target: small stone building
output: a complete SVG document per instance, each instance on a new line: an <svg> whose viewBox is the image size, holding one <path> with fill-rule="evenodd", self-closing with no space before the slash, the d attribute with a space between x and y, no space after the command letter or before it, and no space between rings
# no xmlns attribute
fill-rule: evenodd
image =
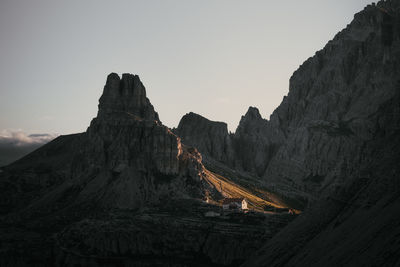
<svg viewBox="0 0 400 267"><path fill-rule="evenodd" d="M222 203L223 210L239 210L239 211L248 209L248 203L246 199L244 198L225 198Z"/></svg>

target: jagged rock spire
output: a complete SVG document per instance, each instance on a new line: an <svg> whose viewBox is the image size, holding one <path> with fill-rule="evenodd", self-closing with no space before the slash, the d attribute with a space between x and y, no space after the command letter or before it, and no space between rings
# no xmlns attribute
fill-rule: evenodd
<svg viewBox="0 0 400 267"><path fill-rule="evenodd" d="M111 119L116 116L120 117L121 113L131 115L135 118L146 120L153 120L160 121L157 113L147 97L145 88L138 75L129 74L127 73L123 74L121 79L116 73L110 73L107 78L106 84L104 87L103 93L99 101L98 119Z"/></svg>

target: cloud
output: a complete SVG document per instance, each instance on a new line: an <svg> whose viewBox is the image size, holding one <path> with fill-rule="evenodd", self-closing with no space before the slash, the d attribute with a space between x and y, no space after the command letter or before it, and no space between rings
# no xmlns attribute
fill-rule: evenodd
<svg viewBox="0 0 400 267"><path fill-rule="evenodd" d="M44 144L52 140L59 135L55 134L31 134L29 135L22 131L18 130L17 131L11 130L2 130L4 131L0 131L0 145L4 145L15 146L19 147L24 146L37 145Z"/></svg>
<svg viewBox="0 0 400 267"><path fill-rule="evenodd" d="M19 159L33 151L43 145L49 142L59 135L55 134L27 134L20 130L4 130L0 132L0 167L7 165Z"/></svg>

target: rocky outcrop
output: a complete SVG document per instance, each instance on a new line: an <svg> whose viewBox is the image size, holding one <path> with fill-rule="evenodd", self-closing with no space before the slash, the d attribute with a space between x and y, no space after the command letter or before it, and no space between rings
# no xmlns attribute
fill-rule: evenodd
<svg viewBox="0 0 400 267"><path fill-rule="evenodd" d="M56 236L57 242L55 253L56 262L60 265L73 265L89 261L94 264L98 259L107 258L110 263L123 262L127 265L142 266L193 266L194 261L199 266L237 266L264 241L270 238L275 229L287 224L289 216L285 215L269 216L265 222L263 216L251 220L249 216L237 214L237 222L233 219L222 218L207 219L195 216L183 216L171 213L167 214L153 212L138 214L113 214L111 218L105 218L87 219L72 225L61 232ZM229 250L225 244L229 243Z"/></svg>
<svg viewBox="0 0 400 267"><path fill-rule="evenodd" d="M211 121L197 114L190 112L182 117L177 128L173 130L178 136L182 138L182 142L187 145L195 147L200 151L205 161L206 160L215 159L215 160L227 163L231 162L233 158L232 143L230 136L227 129L227 124L223 122L219 122Z"/></svg>
<svg viewBox="0 0 400 267"><path fill-rule="evenodd" d="M99 101L99 109L97 117L99 120L116 119L120 118L121 112L130 115L139 119L160 121L158 115L155 111L149 100L146 96L146 91L144 86L140 80L139 76L125 73L121 78L115 73L110 73L107 78L106 84L104 87L103 93Z"/></svg>

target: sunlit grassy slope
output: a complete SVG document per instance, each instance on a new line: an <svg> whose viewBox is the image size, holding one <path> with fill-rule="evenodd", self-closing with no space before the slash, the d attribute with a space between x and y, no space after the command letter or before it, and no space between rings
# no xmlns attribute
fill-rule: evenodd
<svg viewBox="0 0 400 267"><path fill-rule="evenodd" d="M249 204L249 208L253 210L260 211L278 209L290 208L277 197L273 195L273 194L261 189L258 189L257 195L250 189L244 187L236 183L225 177L215 173L208 170L205 170L207 182L217 189L224 197L229 198L246 198Z"/></svg>

